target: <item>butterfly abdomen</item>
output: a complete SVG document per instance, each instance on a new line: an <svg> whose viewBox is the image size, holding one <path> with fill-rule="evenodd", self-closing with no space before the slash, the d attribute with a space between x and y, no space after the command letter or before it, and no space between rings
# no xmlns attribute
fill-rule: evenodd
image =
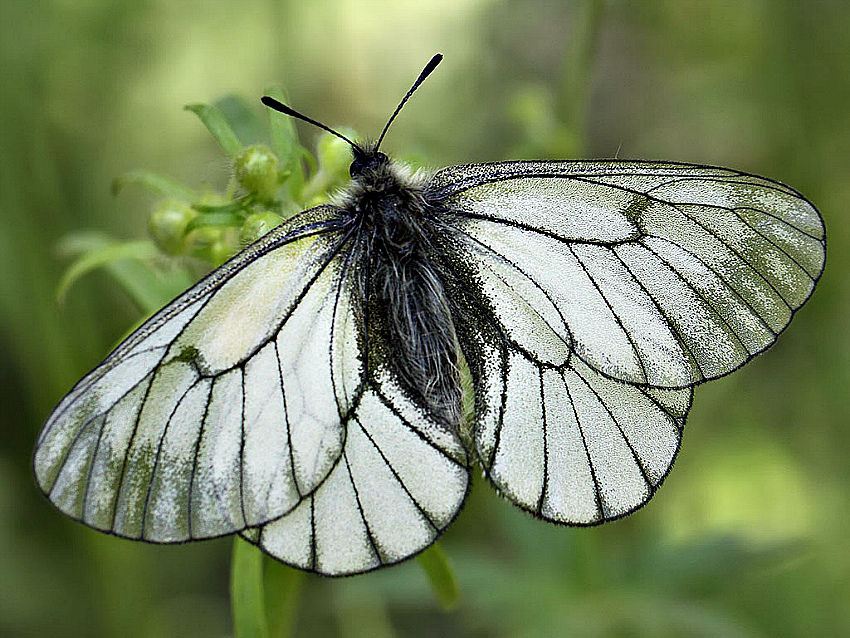
<svg viewBox="0 0 850 638"><path fill-rule="evenodd" d="M460 381L457 366L457 340L445 290L439 275L426 260L411 259L401 263L383 260L375 271L372 280L370 305L380 314L377 321L381 326L387 350L388 363L413 399L429 411L438 421L453 429L459 427L461 412Z"/></svg>

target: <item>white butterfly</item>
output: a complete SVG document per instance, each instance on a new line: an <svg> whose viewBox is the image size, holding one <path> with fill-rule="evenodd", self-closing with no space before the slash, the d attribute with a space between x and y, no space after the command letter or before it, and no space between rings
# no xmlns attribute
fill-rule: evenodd
<svg viewBox="0 0 850 638"><path fill-rule="evenodd" d="M457 515L469 487L469 473L477 462L500 494L541 519L572 525L593 525L626 515L649 501L673 464L695 385L731 372L771 345L812 292L826 259L824 225L814 205L786 185L735 170L664 162L598 161L520 161L450 167L428 178L410 177L376 148L353 145L352 183L341 203L306 210L275 229L158 312L73 388L51 415L37 443L34 462L38 485L61 511L93 528L124 537L166 544L238 533L284 563L328 575L359 573L403 560L429 546ZM468 374L474 389L474 415L463 415L461 381ZM436 55L390 118L440 61ZM265 102L285 112L316 123L269 99Z"/></svg>

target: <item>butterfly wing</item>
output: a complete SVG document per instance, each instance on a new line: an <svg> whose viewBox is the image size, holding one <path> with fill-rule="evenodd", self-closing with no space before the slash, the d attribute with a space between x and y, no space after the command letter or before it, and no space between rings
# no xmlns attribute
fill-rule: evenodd
<svg viewBox="0 0 850 638"><path fill-rule="evenodd" d="M345 435L342 418L362 390L362 364L354 335L333 330L334 309L347 294L343 285L346 237L331 206L305 211L260 240L162 309L123 342L106 360L80 381L53 412L39 438L33 459L39 487L60 510L89 526L121 536L159 542L173 542L217 536L269 521L292 509L324 481L341 454Z"/></svg>
<svg viewBox="0 0 850 638"><path fill-rule="evenodd" d="M574 355L568 355L560 364L551 364L535 356L515 342L496 317L486 330L459 330L459 338L468 361L477 394L473 435L475 450L487 477L498 491L516 505L538 517L557 523L576 525L596 524L626 515L648 502L668 473L680 446L682 430L692 397L692 389L660 389L621 382L600 374ZM480 308L477 317L493 316L490 311Z"/></svg>
<svg viewBox="0 0 850 638"><path fill-rule="evenodd" d="M796 311L809 297L822 271L825 258L825 227L816 209L796 191L776 182L731 170L682 164L635 162L510 162L454 167L438 172L430 185L456 214L457 227L479 254L490 253L491 272L475 274L495 286L498 278L513 285L536 289L531 307L554 326L551 331L593 369L616 379L656 387L684 387L729 373L772 344Z"/></svg>
<svg viewBox="0 0 850 638"><path fill-rule="evenodd" d="M383 347L375 320L363 316L364 390L353 405L344 422L346 437L341 456L326 481L290 513L275 521L244 531L242 536L279 560L291 565L326 575L338 576L364 572L401 561L429 546L457 515L469 487L467 454L456 432L449 430L407 394L385 356L378 356L377 350ZM348 327L358 319L349 311L341 307L337 315L337 330L352 332ZM368 281L363 281L363 289L371 289Z"/></svg>
<svg viewBox="0 0 850 638"><path fill-rule="evenodd" d="M567 524L594 524L627 514L650 499L673 463L692 396L692 385L730 372L770 345L810 294L823 268L825 242L822 220L812 205L787 186L733 171L688 165L627 162L508 162L449 168L437 174L430 185L454 214L457 239L450 248L459 282L451 292L461 311L458 334L476 386L475 449L490 480L509 500L540 517Z"/></svg>
<svg viewBox="0 0 850 638"><path fill-rule="evenodd" d="M522 295L540 303L525 289L491 288L477 279L460 276L452 290L465 312L459 313L458 336L475 386L474 448L486 475L499 492L515 504L534 515L556 523L590 526L631 513L650 499L668 473L679 447L682 431L692 397L692 389L662 389L631 384L607 377L586 365L563 341L557 342L543 312L539 313ZM529 321L522 327L522 317Z"/></svg>
<svg viewBox="0 0 850 638"><path fill-rule="evenodd" d="M381 388L368 388L346 425L347 436L341 458L322 485L289 514L266 525L243 532L243 537L259 546L267 553L288 564L326 575L338 576L364 572L401 561L428 547L456 516L468 490L469 482L466 455L456 436L446 431L409 402L388 379L381 379Z"/></svg>

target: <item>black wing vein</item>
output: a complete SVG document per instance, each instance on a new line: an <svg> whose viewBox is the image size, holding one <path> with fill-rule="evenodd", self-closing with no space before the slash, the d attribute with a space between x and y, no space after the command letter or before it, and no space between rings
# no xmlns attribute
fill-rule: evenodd
<svg viewBox="0 0 850 638"><path fill-rule="evenodd" d="M427 512L410 492L398 473L384 453L358 419L355 416L354 421L381 457L383 461L393 475L397 482L423 517L429 524L433 530L439 532L439 528L431 518Z"/></svg>
<svg viewBox="0 0 850 638"><path fill-rule="evenodd" d="M646 367L640 352L635 342L630 333L625 327L621 319L605 295L598 283L589 270L586 265L569 243L566 243L568 249L582 269L590 282L591 282L610 311L621 331L625 335L631 346L641 370L644 382L649 382L649 377Z"/></svg>
<svg viewBox="0 0 850 638"><path fill-rule="evenodd" d="M588 463L589 469L594 485L594 492L597 510L601 518L605 519L605 511L603 504L600 487L592 457L588 448L586 439L580 418L576 409L574 401L565 377L561 374L561 379L564 385L565 391L573 413Z"/></svg>

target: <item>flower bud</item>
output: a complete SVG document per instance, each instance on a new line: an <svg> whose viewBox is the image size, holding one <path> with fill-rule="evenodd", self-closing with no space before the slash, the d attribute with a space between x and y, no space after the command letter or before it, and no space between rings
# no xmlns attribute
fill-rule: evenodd
<svg viewBox="0 0 850 638"><path fill-rule="evenodd" d="M225 233L209 247L209 259L215 268L220 266L238 252L238 248L229 236Z"/></svg>
<svg viewBox="0 0 850 638"><path fill-rule="evenodd" d="M184 236L185 230L190 221L198 215L197 211L192 208L190 204L181 200L170 199L161 201L154 209L149 220L149 231L157 246L165 253L175 255L181 252L184 244Z"/></svg>
<svg viewBox="0 0 850 638"><path fill-rule="evenodd" d="M213 250L213 246L221 242L224 229L222 227L206 226L202 226L193 229L185 236L185 252L190 255L209 262L214 262L212 255Z"/></svg>
<svg viewBox="0 0 850 638"><path fill-rule="evenodd" d="M281 180L278 159L269 148L261 144L256 144L242 149L234 156L233 165L236 179L241 186L250 193L254 194L257 200L263 202L270 202L274 199L281 184Z"/></svg>
<svg viewBox="0 0 850 638"><path fill-rule="evenodd" d="M352 153L350 145L340 138L329 133L323 133L317 142L316 153L320 169L328 174L332 182L347 181L349 177L349 166L352 161ZM356 135L353 131L343 128L342 133L351 139L355 139Z"/></svg>

